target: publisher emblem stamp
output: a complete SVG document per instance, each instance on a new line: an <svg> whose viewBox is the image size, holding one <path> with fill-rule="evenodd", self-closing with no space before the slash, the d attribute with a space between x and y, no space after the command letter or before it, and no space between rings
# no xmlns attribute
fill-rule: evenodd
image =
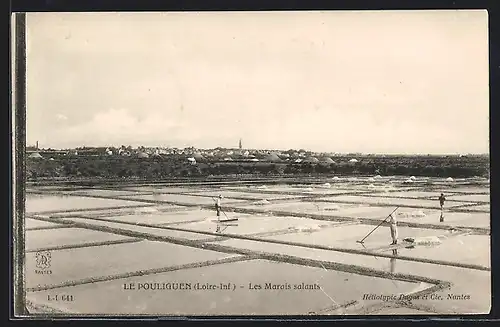
<svg viewBox="0 0 500 327"><path fill-rule="evenodd" d="M36 268L38 268L34 271L38 274L49 274L53 273L49 269L51 266L51 255L50 251L38 251L35 256L36 262Z"/></svg>

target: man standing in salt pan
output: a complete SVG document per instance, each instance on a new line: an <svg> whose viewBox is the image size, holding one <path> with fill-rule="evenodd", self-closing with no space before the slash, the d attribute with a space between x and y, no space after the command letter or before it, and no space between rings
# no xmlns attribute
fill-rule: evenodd
<svg viewBox="0 0 500 327"><path fill-rule="evenodd" d="M222 195L219 195L216 201L216 203L215 205L217 218L219 221L220 219L221 203Z"/></svg>
<svg viewBox="0 0 500 327"><path fill-rule="evenodd" d="M395 215L396 214L392 214L391 213L389 222L390 226L390 229L392 241L392 245L393 245L397 244L398 238L397 221Z"/></svg>
<svg viewBox="0 0 500 327"><path fill-rule="evenodd" d="M440 222L443 222L444 221L443 210L444 203L446 199L443 193L442 192L439 198L441 211L440 218Z"/></svg>

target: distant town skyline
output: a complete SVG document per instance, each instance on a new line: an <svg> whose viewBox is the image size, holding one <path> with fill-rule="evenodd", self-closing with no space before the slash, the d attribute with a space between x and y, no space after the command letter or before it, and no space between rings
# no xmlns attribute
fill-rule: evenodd
<svg viewBox="0 0 500 327"><path fill-rule="evenodd" d="M84 148L92 149L95 148L113 148L118 149L123 146L128 147L130 146L135 149L141 148L152 149L158 148L161 149L176 149L181 150L193 148L198 151L208 151L216 149L231 150L251 151L252 152L258 151L283 152L293 151L298 152L323 153L342 155L416 155L485 155L489 155L489 152L479 153L441 153L437 154L427 153L379 153L357 152L347 152L325 151L314 151L313 149L297 148L284 149L274 148L239 148L239 146L221 147L200 148L192 146L180 147L173 147L153 145L144 145L132 146L128 144L112 145L114 144L88 145L83 145L72 147L59 148L38 146L35 144L27 144L26 147L30 149L30 151L56 150L72 150Z"/></svg>
<svg viewBox="0 0 500 327"><path fill-rule="evenodd" d="M488 19L486 11L275 12L133 13L27 13L27 145L34 145L38 140L44 148L74 148L82 146L156 146L210 148L238 148L239 139L243 139L243 148L284 150L303 149L315 152L390 154L489 154Z"/></svg>

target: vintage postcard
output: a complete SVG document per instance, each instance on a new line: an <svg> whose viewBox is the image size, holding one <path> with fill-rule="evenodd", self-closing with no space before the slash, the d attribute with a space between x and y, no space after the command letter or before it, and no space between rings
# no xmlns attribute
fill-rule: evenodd
<svg viewBox="0 0 500 327"><path fill-rule="evenodd" d="M23 316L154 316L427 315L488 314L491 306L488 13L483 10L376 11L28 13L16 16L14 106L18 200L14 219L16 307Z"/></svg>

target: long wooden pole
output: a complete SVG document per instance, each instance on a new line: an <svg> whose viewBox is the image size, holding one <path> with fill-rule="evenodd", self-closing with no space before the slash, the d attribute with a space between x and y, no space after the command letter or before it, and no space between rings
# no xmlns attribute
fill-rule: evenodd
<svg viewBox="0 0 500 327"><path fill-rule="evenodd" d="M369 233L361 240L357 242L359 243L363 243L364 240L370 235L386 221L399 207L395 207L397 208L395 209L378 225Z"/></svg>

